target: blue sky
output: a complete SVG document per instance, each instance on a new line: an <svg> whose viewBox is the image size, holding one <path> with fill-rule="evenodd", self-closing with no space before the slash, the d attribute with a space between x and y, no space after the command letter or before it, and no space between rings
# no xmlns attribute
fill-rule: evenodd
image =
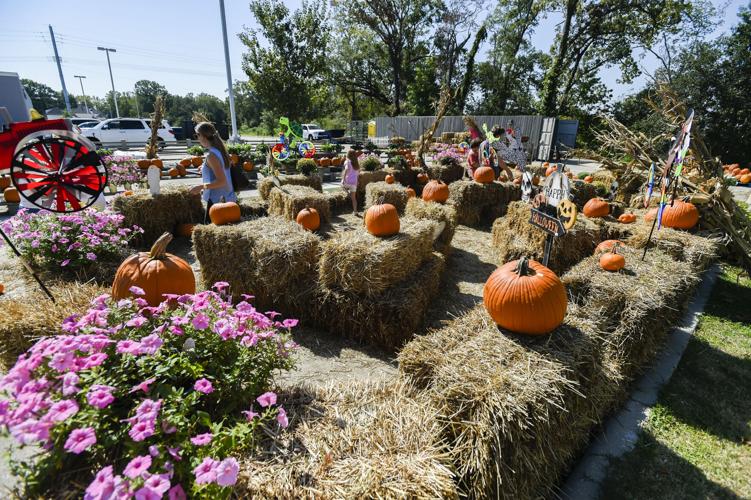
<svg viewBox="0 0 751 500"><path fill-rule="evenodd" d="M65 2L46 0L0 0L0 71L18 72L22 77L42 82L57 90L61 89L47 26L52 23L56 35L67 87L71 93L80 94L79 80L73 75L85 75L84 88L87 95L103 96L110 88L105 54L96 48L101 45L118 49L110 58L117 92L131 91L136 80L149 79L160 82L172 93L180 94L205 92L223 97L226 87L218 0L134 0L122 1L98 0L69 0ZM242 45L237 36L245 26L254 26L247 0L225 0L232 73L233 79L247 79L241 68ZM551 15L538 26L533 36L533 44L543 50L549 50L560 15ZM641 87L643 79L627 87L619 83L616 68L603 71L603 78L618 97ZM737 12L748 0L730 0L722 23L712 36L717 36L738 22ZM652 59L645 58L643 65L650 70L656 65ZM299 0L285 2L292 10L300 5ZM717 6L725 0L714 0Z"/></svg>

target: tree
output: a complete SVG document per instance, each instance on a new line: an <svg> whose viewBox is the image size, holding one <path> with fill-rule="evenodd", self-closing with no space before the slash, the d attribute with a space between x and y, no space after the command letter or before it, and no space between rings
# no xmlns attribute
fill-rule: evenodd
<svg viewBox="0 0 751 500"><path fill-rule="evenodd" d="M21 79L21 83L32 101L32 106L39 112L43 114L48 109L57 107L65 111L65 103L62 92L57 91L44 84L27 79ZM75 96L69 95L70 103L73 108L77 105Z"/></svg>
<svg viewBox="0 0 751 500"><path fill-rule="evenodd" d="M262 105L258 97L252 89L248 82L235 80L233 87L235 103L235 108L239 126L245 125L251 127L257 126L260 122L260 117L262 109Z"/></svg>
<svg viewBox="0 0 751 500"><path fill-rule="evenodd" d="M166 97L169 93L165 87L157 82L149 80L139 80L134 84L135 96L138 100L138 107L142 116L147 116L154 112L154 106L157 96L161 95Z"/></svg>
<svg viewBox="0 0 751 500"><path fill-rule="evenodd" d="M253 0L249 7L259 26L259 30L246 29L239 37L248 50L243 56L243 68L249 78L249 84L266 110L298 120L304 117L311 104L311 97L317 87L323 83L328 73L328 59L329 31L327 6L323 0L303 1L302 7L293 13L279 0Z"/></svg>

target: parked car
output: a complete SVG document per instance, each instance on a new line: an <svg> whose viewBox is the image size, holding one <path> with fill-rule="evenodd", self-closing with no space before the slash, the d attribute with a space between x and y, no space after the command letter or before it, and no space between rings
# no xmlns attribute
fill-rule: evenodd
<svg viewBox="0 0 751 500"><path fill-rule="evenodd" d="M309 141L326 139L330 138L329 134L318 125L316 124L302 124L303 138Z"/></svg>
<svg viewBox="0 0 751 500"><path fill-rule="evenodd" d="M94 119L90 118L71 118L71 121L73 124L83 128L82 125L87 124L86 126L91 123L95 124L99 123L99 120Z"/></svg>
<svg viewBox="0 0 751 500"><path fill-rule="evenodd" d="M151 120L147 119L133 118L117 118L105 120L92 127L82 128L83 133L99 148L104 144L125 142L129 144L136 144L141 145L147 143L150 137L151 130L150 125ZM164 119L158 130L159 149L163 148L166 142L176 142L173 130L167 121Z"/></svg>
<svg viewBox="0 0 751 500"><path fill-rule="evenodd" d="M100 122L97 120L88 120L77 124L79 128L83 129L86 128L91 128L97 125Z"/></svg>

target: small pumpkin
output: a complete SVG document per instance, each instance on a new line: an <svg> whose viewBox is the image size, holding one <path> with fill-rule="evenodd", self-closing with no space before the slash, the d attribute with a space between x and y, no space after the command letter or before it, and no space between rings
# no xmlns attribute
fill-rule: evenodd
<svg viewBox="0 0 751 500"><path fill-rule="evenodd" d="M189 157L180 160L179 165L185 168L193 166L192 165L192 159Z"/></svg>
<svg viewBox="0 0 751 500"><path fill-rule="evenodd" d="M131 287L135 286L141 288L145 293L142 298L152 307L158 306L164 299L163 294L194 294L196 286L194 273L189 264L181 258L166 252L166 248L174 237L169 233L164 233L154 244L149 252L140 252L130 256L119 267L113 282L112 291L112 297L116 300L132 297Z"/></svg>
<svg viewBox="0 0 751 500"><path fill-rule="evenodd" d="M592 198L584 205L583 210L584 215L591 218L605 217L610 213L610 209L609 205L606 201L599 198Z"/></svg>
<svg viewBox="0 0 751 500"><path fill-rule="evenodd" d="M498 181L501 182L508 182L508 177L505 172L501 172L499 176L498 177Z"/></svg>
<svg viewBox="0 0 751 500"><path fill-rule="evenodd" d="M584 180L585 183L592 183L594 179L593 178L591 175L586 175L588 176L585 176L583 180Z"/></svg>
<svg viewBox="0 0 751 500"><path fill-rule="evenodd" d="M534 186L538 186L540 181L540 177L537 175L533 175L532 180L532 185Z"/></svg>
<svg viewBox="0 0 751 500"><path fill-rule="evenodd" d="M422 172L417 175L417 182L421 184L425 184L428 183L429 179L428 175L426 173Z"/></svg>
<svg viewBox="0 0 751 500"><path fill-rule="evenodd" d="M557 171L558 169L557 165L552 165L546 168L545 175L546 177Z"/></svg>
<svg viewBox="0 0 751 500"><path fill-rule="evenodd" d="M751 173L751 172L748 168L744 168L739 171L740 175L746 175L750 173Z"/></svg>
<svg viewBox="0 0 751 500"><path fill-rule="evenodd" d="M9 176L4 176L0 177L0 190L4 190L9 187L11 186L11 180Z"/></svg>
<svg viewBox="0 0 751 500"><path fill-rule="evenodd" d="M427 183L423 189L422 195L422 199L426 201L432 201L440 203L444 203L448 200L449 194L449 188L443 181L437 180L432 180Z"/></svg>
<svg viewBox="0 0 751 500"><path fill-rule="evenodd" d="M169 177L174 178L178 176L179 174L179 172L177 168L172 168L168 170L168 173Z"/></svg>
<svg viewBox="0 0 751 500"><path fill-rule="evenodd" d="M184 177L188 174L187 173L186 167L180 164L178 164L176 168L180 177Z"/></svg>
<svg viewBox="0 0 751 500"><path fill-rule="evenodd" d="M515 177L513 183L516 185L521 185L522 179L521 177Z"/></svg>
<svg viewBox="0 0 751 500"><path fill-rule="evenodd" d="M321 158L319 163L320 167L326 168L331 166L332 165L332 161L331 158L325 157L327 158Z"/></svg>
<svg viewBox="0 0 751 500"><path fill-rule="evenodd" d="M243 164L243 170L247 172L250 172L254 170L254 166L253 162L247 161L246 160Z"/></svg>
<svg viewBox="0 0 751 500"><path fill-rule="evenodd" d="M742 184L747 184L751 183L751 174L743 174L745 175L741 175L739 181Z"/></svg>
<svg viewBox="0 0 751 500"><path fill-rule="evenodd" d="M152 159L150 165L155 166L158 168L162 169L163 167L163 161L160 159Z"/></svg>
<svg viewBox="0 0 751 500"><path fill-rule="evenodd" d="M131 196L135 193L134 192L130 190L127 190L123 192L124 197L125 196Z"/></svg>
<svg viewBox="0 0 751 500"><path fill-rule="evenodd" d="M201 156L194 156L191 161L192 161L193 168L194 167L200 167L203 163L203 157Z"/></svg>
<svg viewBox="0 0 751 500"><path fill-rule="evenodd" d="M514 332L530 335L542 335L550 332L562 323L567 309L567 295L563 284L553 271L538 262L524 257L516 261L508 262L494 271L485 283L483 291L483 303L490 316L497 325Z"/></svg>
<svg viewBox="0 0 751 500"><path fill-rule="evenodd" d="M5 290L5 288L4 284L0 283L0 295L4 294Z"/></svg>
<svg viewBox="0 0 751 500"><path fill-rule="evenodd" d="M409 186L406 190L407 194L407 197L410 198L416 197L416 193L414 189L410 187Z"/></svg>
<svg viewBox="0 0 751 500"><path fill-rule="evenodd" d="M594 255L609 251L617 245L623 245L623 242L619 240L605 240L598 244L595 250Z"/></svg>
<svg viewBox="0 0 751 500"><path fill-rule="evenodd" d="M236 165L238 164L240 160L239 155L235 154L230 154L230 161L231 165Z"/></svg>
<svg viewBox="0 0 751 500"><path fill-rule="evenodd" d="M4 199L7 203L20 203L20 194L15 187L9 187L4 189L3 193Z"/></svg>
<svg viewBox="0 0 751 500"><path fill-rule="evenodd" d="M738 167L735 167L731 172L733 176L739 175L741 171L742 170Z"/></svg>
<svg viewBox="0 0 751 500"><path fill-rule="evenodd" d="M633 223L635 222L637 217L634 213L625 213L621 215L617 218L620 223L628 224Z"/></svg>
<svg viewBox="0 0 751 500"><path fill-rule="evenodd" d="M604 270L612 272L617 272L625 267L625 257L622 255L617 253L618 243L608 252L604 252L600 257L599 262L600 267Z"/></svg>
<svg viewBox="0 0 751 500"><path fill-rule="evenodd" d="M699 222L699 212L696 206L692 203L679 200L675 200L671 207L670 203L664 207L662 218L662 225L669 228L678 229L691 229ZM647 221L652 221L657 217L658 209L654 208L648 212L644 219Z"/></svg>
<svg viewBox="0 0 751 500"><path fill-rule="evenodd" d="M216 225L223 225L240 221L241 219L241 211L239 205L234 202L227 202L222 198L221 202L213 204L209 210L209 217L212 223Z"/></svg>
<svg viewBox="0 0 751 500"><path fill-rule="evenodd" d="M176 225L176 228L175 232L177 236L191 238L192 234L196 224L188 223L181 223Z"/></svg>
<svg viewBox="0 0 751 500"><path fill-rule="evenodd" d="M371 206L365 213L365 224L368 232L375 236L382 237L386 237L394 235L398 233L400 229L400 222L397 210L394 205L387 203L382 203Z"/></svg>
<svg viewBox="0 0 751 500"><path fill-rule="evenodd" d="M395 180L393 175L391 174L387 174L385 178L385 182L388 184L393 184Z"/></svg>
<svg viewBox="0 0 751 500"><path fill-rule="evenodd" d="M493 169L485 166L481 166L474 171L473 177L475 181L479 183L484 184L492 183L495 179L495 175Z"/></svg>
<svg viewBox="0 0 751 500"><path fill-rule="evenodd" d="M334 166L341 166L344 162L344 157L336 157L332 159L331 160L331 164Z"/></svg>
<svg viewBox="0 0 751 500"><path fill-rule="evenodd" d="M137 166L141 169L148 169L149 166L151 166L151 160L145 159L141 159L137 161Z"/></svg>
<svg viewBox="0 0 751 500"><path fill-rule="evenodd" d="M320 226L320 217L318 212L315 208L307 207L299 212L296 217L296 222L306 229L312 231L316 231Z"/></svg>

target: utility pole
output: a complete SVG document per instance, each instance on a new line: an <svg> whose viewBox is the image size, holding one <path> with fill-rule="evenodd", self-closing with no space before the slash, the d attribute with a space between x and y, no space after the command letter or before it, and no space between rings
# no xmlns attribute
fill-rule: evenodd
<svg viewBox="0 0 751 500"><path fill-rule="evenodd" d="M111 67L111 64L109 54L111 52L116 52L116 49L110 48L101 47L97 47L98 50L106 52L107 60L111 82L113 97L117 118L120 118L119 110L117 102L117 98L114 83Z"/></svg>
<svg viewBox="0 0 751 500"><path fill-rule="evenodd" d="M54 52L55 59L57 66L61 83L64 100L66 106L67 114L72 115L69 97L65 83L63 73L61 66L61 62L56 45L56 41L53 29L51 25L48 25ZM225 48L226 46L226 34L225 36ZM46 110L42 110L43 113Z"/></svg>
<svg viewBox="0 0 751 500"><path fill-rule="evenodd" d="M88 114L90 114L90 111L87 103L85 94L82 80L86 78L86 76L78 75L74 75L74 78L78 78L81 86L82 94L85 107L87 115Z"/></svg>
<svg viewBox="0 0 751 500"><path fill-rule="evenodd" d="M137 115L138 118L140 118L140 112L138 100L137 90L134 85L134 97Z"/></svg>
<svg viewBox="0 0 751 500"><path fill-rule="evenodd" d="M224 0L219 0L220 7L222 30L227 79L228 83L229 102L231 119L232 135L230 138L230 142L239 142L239 136L237 130L237 123L234 100L232 79L231 75L230 62L226 23Z"/></svg>

